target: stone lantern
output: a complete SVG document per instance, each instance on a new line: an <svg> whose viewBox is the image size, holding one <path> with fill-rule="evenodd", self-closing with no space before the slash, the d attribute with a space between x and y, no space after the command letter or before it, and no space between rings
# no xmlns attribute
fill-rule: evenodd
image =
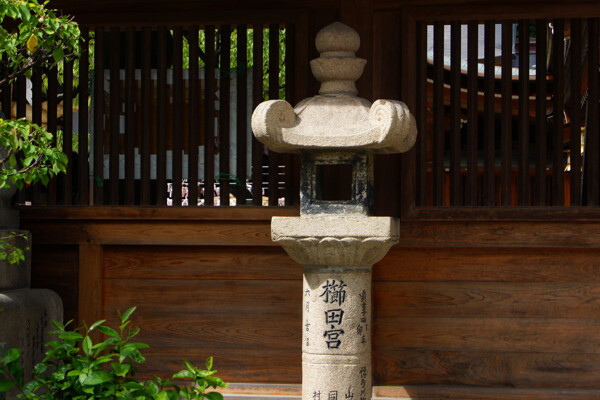
<svg viewBox="0 0 600 400"><path fill-rule="evenodd" d="M303 353L302 400L367 400L371 398L371 290L372 268L399 239L399 221L392 217L372 217L373 155L405 152L413 146L417 133L415 121L402 101L378 100L374 103L358 97L355 82L362 74L366 60L354 56L360 45L360 38L355 30L337 21L317 33L316 45L321 57L311 61L312 72L321 83L319 95L303 100L294 108L284 100L271 100L261 103L252 114L252 126L255 136L272 151L301 154L300 217L273 217L271 227L272 240L282 246L291 258L304 266L302 345ZM345 174L345 182L351 182L344 195L326 198L325 171L333 166Z"/></svg>

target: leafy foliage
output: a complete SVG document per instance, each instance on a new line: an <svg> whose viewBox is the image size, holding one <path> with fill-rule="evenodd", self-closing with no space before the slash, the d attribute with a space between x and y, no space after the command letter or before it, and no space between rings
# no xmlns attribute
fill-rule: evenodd
<svg viewBox="0 0 600 400"><path fill-rule="evenodd" d="M3 69L0 87L10 85L20 76L31 76L33 68L46 69L80 54L80 31L77 24L66 16L59 16L55 11L44 8L47 3L41 4L36 0L0 0L0 57ZM67 157L61 150L62 145L60 133L55 137L45 129L25 119L13 121L0 118L0 189L5 189L13 185L20 189L27 185L39 182L45 185L54 175L66 171ZM0 259L5 259L12 263L18 263L24 259L24 254L19 248L12 246L7 238L0 237Z"/></svg>
<svg viewBox="0 0 600 400"><path fill-rule="evenodd" d="M29 75L32 68L38 66L48 68L64 59L78 55L80 51L79 41L80 31L77 24L68 16L59 16L55 11L44 8L47 3L40 5L37 0L1 0L0 5L0 55L4 60L9 73L7 77L0 81L0 85L12 82L15 78L24 74ZM17 25L17 29L4 28Z"/></svg>
<svg viewBox="0 0 600 400"><path fill-rule="evenodd" d="M5 260L12 264L16 264L21 262L25 260L25 255L24 250L26 251L30 249L28 247L24 249L13 244L19 238L26 241L28 240L28 235L22 232L9 232L8 235L0 236L0 242L4 244L0 248L0 260Z"/></svg>
<svg viewBox="0 0 600 400"><path fill-rule="evenodd" d="M135 306L120 314L121 324L117 330L105 325L105 320L98 321L88 327L68 331L66 325L53 321L56 331L52 333L57 339L47 343L48 350L43 361L34 367L34 381L24 384L23 371L19 366L19 350L11 349L6 356L0 359L0 394L17 387L20 399L46 400L55 399L84 400L113 399L160 400L193 399L223 400L223 396L217 392L206 392L207 389L228 386L220 378L213 376L216 371L212 367L212 357L206 361L206 369L201 369L184 360L185 369L174 374L171 379L157 378L143 382L136 379L137 365L146 362L140 350L150 346L132 340L140 332L139 328L129 328L131 315L135 310ZM104 341L94 344L90 334L96 329L107 337ZM178 385L174 380L189 383Z"/></svg>
<svg viewBox="0 0 600 400"><path fill-rule="evenodd" d="M37 125L25 119L15 121L7 120L0 120L1 133L0 144L6 150L0 159L0 163L3 167L0 171L0 189L9 187L12 183L20 189L27 185L40 182L46 185L51 177L61 172L65 172L68 160L66 155L61 151L62 145L61 141L62 137L60 133L56 136L59 143L55 143L53 135Z"/></svg>

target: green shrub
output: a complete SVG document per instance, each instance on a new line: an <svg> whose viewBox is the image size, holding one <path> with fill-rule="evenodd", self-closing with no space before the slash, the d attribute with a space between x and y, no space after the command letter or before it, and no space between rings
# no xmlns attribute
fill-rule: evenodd
<svg viewBox="0 0 600 400"><path fill-rule="evenodd" d="M116 330L104 324L105 320L73 330L66 330L69 323L63 324L53 321L56 330L51 334L58 339L47 343L48 350L43 361L34 367L34 380L25 384L22 370L19 365L20 351L12 348L0 361L0 394L17 387L20 399L86 400L109 399L154 399L159 400L194 399L223 400L223 396L216 392L206 392L207 389L228 386L219 378L212 375L217 371L212 369L212 357L206 361L206 369L201 369L184 360L186 369L176 373L169 379L164 380L156 377L148 381L142 382L135 378L137 365L146 362L140 350L150 346L132 340L139 332L139 328L130 328L130 317L136 308L134 306L121 315L121 326ZM89 334L96 330L108 337L104 341L94 344ZM179 381L179 385L172 381Z"/></svg>

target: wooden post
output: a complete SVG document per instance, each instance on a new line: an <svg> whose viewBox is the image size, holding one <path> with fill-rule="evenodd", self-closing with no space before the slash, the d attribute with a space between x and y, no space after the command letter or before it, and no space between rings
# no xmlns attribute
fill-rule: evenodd
<svg viewBox="0 0 600 400"><path fill-rule="evenodd" d="M78 314L79 324L85 322L88 326L101 318L102 300L102 281L103 277L102 270L102 246L95 244L80 244L79 249L78 301ZM98 340L98 337L92 336L92 340Z"/></svg>

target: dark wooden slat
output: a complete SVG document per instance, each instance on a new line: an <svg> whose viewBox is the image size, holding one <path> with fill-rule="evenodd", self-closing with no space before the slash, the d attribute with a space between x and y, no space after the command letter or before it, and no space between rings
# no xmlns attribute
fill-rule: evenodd
<svg viewBox="0 0 600 400"><path fill-rule="evenodd" d="M444 63L443 59L444 51L444 26L442 22L436 22L434 25L434 31L433 35L434 41L434 55L433 66L434 70L433 81L433 164L433 202L434 206L444 206L444 150L445 146L444 135L444 103L443 92L444 78L443 74L444 70Z"/></svg>
<svg viewBox="0 0 600 400"><path fill-rule="evenodd" d="M93 183L93 192L94 194L93 205L103 205L104 175L103 167L104 125L105 120L104 109L104 32L103 28L95 28L95 46L94 75L95 79L94 84L94 136L93 150L94 154Z"/></svg>
<svg viewBox="0 0 600 400"><path fill-rule="evenodd" d="M2 113L4 114L3 118L9 119L11 118L12 96L13 84L5 84L2 88L2 92L1 96L2 102ZM7 63L6 56L3 56L1 60L3 64L0 68L0 77L4 79L10 75Z"/></svg>
<svg viewBox="0 0 600 400"><path fill-rule="evenodd" d="M64 62L63 87L63 151L67 157L68 161L62 187L62 204L70 206L73 202L72 194L73 180L73 60ZM85 77L83 81L85 84Z"/></svg>
<svg viewBox="0 0 600 400"><path fill-rule="evenodd" d="M221 26L220 33L221 42L220 65L220 94L219 98L220 102L219 135L219 148L220 202L220 206L229 206L230 182L230 138L230 93L231 71L230 65L231 59L230 57L231 53L231 29L229 25Z"/></svg>
<svg viewBox="0 0 600 400"><path fill-rule="evenodd" d="M536 167L534 205L541 206L547 205L546 186L547 172L546 174L547 152L547 113L546 104L547 86L546 81L547 70L546 66L547 48L547 40L546 33L548 20L538 20L536 24L536 32L545 32L536 36L536 123L535 127L536 133Z"/></svg>
<svg viewBox="0 0 600 400"><path fill-rule="evenodd" d="M79 85L78 90L79 102L78 151L78 205L87 205L91 203L89 188L89 164L88 159L89 157L88 144L89 120L88 115L88 98L89 94L88 90L89 74L89 29L83 27L80 32L83 40L83 55L79 61Z"/></svg>
<svg viewBox="0 0 600 400"><path fill-rule="evenodd" d="M564 106L564 90L565 86L564 77L564 20L559 19L554 21L553 49L554 73L554 79L553 114L554 118L553 125L553 162L552 185L552 205L561 206L564 204Z"/></svg>
<svg viewBox="0 0 600 400"><path fill-rule="evenodd" d="M501 185L502 195L501 204L504 206L510 206L512 201L512 85L512 22L502 22L502 58L501 62L502 66L501 91L502 96L501 121Z"/></svg>
<svg viewBox="0 0 600 400"><path fill-rule="evenodd" d="M519 32L519 101L519 148L518 187L518 204L522 206L530 205L529 182L529 106L528 102L529 94L529 28L528 21L522 20L518 24Z"/></svg>
<svg viewBox="0 0 600 400"><path fill-rule="evenodd" d="M173 122L172 141L173 145L172 154L172 192L173 206L181 206L182 202L182 142L184 133L183 129L183 33L181 25L173 28L173 113Z"/></svg>
<svg viewBox="0 0 600 400"><path fill-rule="evenodd" d="M428 143L429 132L427 124L427 25L423 22L417 23L417 49L417 83L416 87L417 99L417 106L416 115L419 134L417 137L416 166L417 181L416 198L416 205L421 206L427 205L427 188L428 184L427 179Z"/></svg>
<svg viewBox="0 0 600 400"><path fill-rule="evenodd" d="M47 125L48 131L54 135L53 142L57 144L57 104L58 84L57 67L53 67L46 73L48 82L47 99L47 108L46 112L47 116ZM53 177L50 181L47 188L48 194L48 205L57 205L57 177Z"/></svg>
<svg viewBox="0 0 600 400"><path fill-rule="evenodd" d="M13 85L14 90L16 90L16 115L10 115L17 118L22 118L26 116L26 76L22 76L17 78ZM20 204L25 204L31 191L31 188L24 188L17 193L17 197L16 202Z"/></svg>
<svg viewBox="0 0 600 400"><path fill-rule="evenodd" d="M42 70L38 67L34 67L32 73L32 122L41 126L42 122ZM39 183L33 186L33 204L41 204L41 185Z"/></svg>
<svg viewBox="0 0 600 400"><path fill-rule="evenodd" d="M153 47L152 38L152 30L148 27L143 27L143 37L142 46L143 50L141 91L142 113L141 147L140 178L140 205L149 205L151 202L151 156L151 146L153 121L156 121L156 114L153 110L153 105L154 91L151 74L152 70L151 56Z"/></svg>
<svg viewBox="0 0 600 400"><path fill-rule="evenodd" d="M485 54L484 58L484 158L483 193L483 203L486 207L495 205L495 129L495 116L494 101L495 89L494 85L495 81L495 72L494 68L495 54L495 24L487 20L485 24L484 43Z"/></svg>
<svg viewBox="0 0 600 400"><path fill-rule="evenodd" d="M582 68L581 55L582 45L581 41L582 37L582 28L581 19L573 19L571 22L571 45L570 49L571 57L571 64L570 85L571 89L570 100L570 158L570 206L581 206L581 168L582 164L581 149L581 124L582 120L581 89L581 75L579 72Z"/></svg>
<svg viewBox="0 0 600 400"><path fill-rule="evenodd" d="M120 148L120 121L121 111L120 88L120 29L114 26L110 31L110 67L109 118L110 124L109 165L109 181L110 197L109 204L116 205L120 203L119 194L119 182L120 162L119 158Z"/></svg>
<svg viewBox="0 0 600 400"><path fill-rule="evenodd" d="M157 161L156 204L160 206L166 206L167 202L166 155L167 119L168 94L167 91L167 51L166 37L169 33L165 27L158 28L158 52L157 91Z"/></svg>
<svg viewBox="0 0 600 400"><path fill-rule="evenodd" d="M26 82L27 78L23 76L17 78L16 83L17 95L17 99L16 118L24 118L26 115Z"/></svg>
<svg viewBox="0 0 600 400"><path fill-rule="evenodd" d="M137 107L137 84L135 77L135 31L133 27L128 27L126 33L126 58L125 81L126 88L125 133L125 204L132 205L135 203L135 186L134 182L135 176L135 151L136 131L135 110Z"/></svg>
<svg viewBox="0 0 600 400"><path fill-rule="evenodd" d="M247 124L247 51L237 51L237 127L236 125L237 134L236 175L240 184L236 188L236 201L238 205L242 205L246 204L246 185L245 185L247 173ZM237 49L247 49L247 25L237 25Z"/></svg>
<svg viewBox="0 0 600 400"><path fill-rule="evenodd" d="M269 100L279 99L279 26L272 23L269 27ZM268 152L268 179L269 183L268 190L268 198L269 206L278 206L279 189L278 185L280 180L279 176L280 155L270 150Z"/></svg>
<svg viewBox="0 0 600 400"><path fill-rule="evenodd" d="M254 25L253 30L253 110L263 101L263 82L262 78L263 72L263 25ZM262 168L264 147L253 135L252 140L252 204L258 206L262 206Z"/></svg>
<svg viewBox="0 0 600 400"><path fill-rule="evenodd" d="M198 26L192 26L189 30L188 40L189 46L189 112L190 120L189 124L188 147L188 205L195 208L198 204L198 183L199 179L198 174L199 153L200 125L200 88L199 65L199 30Z"/></svg>
<svg viewBox="0 0 600 400"><path fill-rule="evenodd" d="M205 149L204 182L204 205L209 206L214 205L214 185L215 181L214 170L214 155L215 151L214 130L214 121L215 115L214 104L216 88L215 75L216 62L215 47L215 30L214 26L207 26L205 29L205 42L206 46L205 51L206 58L205 95Z"/></svg>
<svg viewBox="0 0 600 400"><path fill-rule="evenodd" d="M294 26L288 24L285 28L285 46L281 48L285 52L282 57L285 61L285 99L292 104L294 104L294 67L295 63L292 55L295 41L294 36ZM284 154L283 159L285 179L284 190L285 205L291 205L295 204L296 194L296 187L299 187L294 178L299 175L299 171L296 171L296 166L294 162L294 157L290 154Z"/></svg>
<svg viewBox="0 0 600 400"><path fill-rule="evenodd" d="M467 171L466 194L466 206L477 206L478 146L478 142L477 138L478 126L477 119L478 115L477 108L477 78L478 72L477 68L478 50L478 24L471 21L468 25L468 77L467 88L468 92L467 105Z"/></svg>
<svg viewBox="0 0 600 400"><path fill-rule="evenodd" d="M40 68L34 67L32 73L32 122L36 124L41 125L42 121L42 72Z"/></svg>
<svg viewBox="0 0 600 400"><path fill-rule="evenodd" d="M450 186L450 204L454 206L462 205L462 191L463 191L460 167L461 155L461 128L460 116L461 64L461 59L460 55L461 51L461 25L457 22L453 22L451 26L451 92L450 97L451 108L450 113L451 125L451 135Z"/></svg>
<svg viewBox="0 0 600 400"><path fill-rule="evenodd" d="M598 46L589 46L588 70L589 72L589 95L587 109L586 135L585 142L585 164L584 168L585 188L585 201L587 206L597 206L600 202L600 157L598 157L600 141L600 124L598 112L598 103L600 99L600 80L598 75L599 55ZM598 19L591 19L588 23L588 43L595 43L599 36L599 23Z"/></svg>

